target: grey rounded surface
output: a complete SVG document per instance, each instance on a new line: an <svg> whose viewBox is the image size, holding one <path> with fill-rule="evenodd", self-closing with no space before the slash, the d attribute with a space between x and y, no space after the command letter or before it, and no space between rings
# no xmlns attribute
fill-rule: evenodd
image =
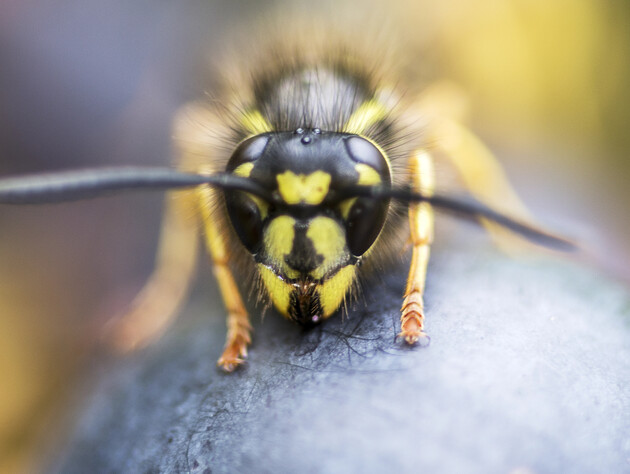
<svg viewBox="0 0 630 474"><path fill-rule="evenodd" d="M221 306L209 309L204 297L193 302L175 329L153 347L103 373L58 471L66 473L101 472L463 472L630 472L630 298L627 290L587 269L542 257L533 261L513 260L487 248L442 251L431 261L427 294L427 329L431 337L430 346L410 348L395 340L405 271L402 265L366 288L366 304L358 304L345 319L337 317L306 333L274 314L255 320L255 339L247 365L234 374L222 374L214 367L223 345L225 332ZM219 301L215 289L209 299Z"/></svg>

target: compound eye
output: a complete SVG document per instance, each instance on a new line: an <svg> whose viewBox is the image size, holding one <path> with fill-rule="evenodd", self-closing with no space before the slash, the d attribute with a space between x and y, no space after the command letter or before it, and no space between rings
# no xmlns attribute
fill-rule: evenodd
<svg viewBox="0 0 630 474"><path fill-rule="evenodd" d="M262 215L267 212L268 204L256 196L240 191L225 191L225 200L229 219L240 240L250 253L255 254L260 250L262 239ZM262 156L269 140L269 135L258 135L244 141L235 150L226 167L226 171L245 178L249 178L254 166L255 161Z"/></svg>
<svg viewBox="0 0 630 474"><path fill-rule="evenodd" d="M369 198L357 198L352 205L346 219L346 237L349 250L355 256L361 256L370 248L380 234L386 219L389 205L389 201L377 200Z"/></svg>
<svg viewBox="0 0 630 474"><path fill-rule="evenodd" d="M241 165L254 162L261 157L269 141L269 135L258 135L245 140L239 144L233 153L226 167L226 172L233 172L238 169Z"/></svg>
<svg viewBox="0 0 630 474"><path fill-rule="evenodd" d="M260 250L263 235L262 228L261 206L266 205L255 197L239 191L225 192L226 207L229 219L240 240L250 253L255 254Z"/></svg>
<svg viewBox="0 0 630 474"><path fill-rule="evenodd" d="M370 248L380 234L386 219L389 206L389 200L379 200L370 198L356 197L346 216L346 236L349 249L354 256L361 256ZM357 184L366 186L381 185L387 186L391 185L391 180L388 162L379 149L369 141L359 136L350 136L345 141L346 149L353 161L357 163L354 168L359 174Z"/></svg>
<svg viewBox="0 0 630 474"><path fill-rule="evenodd" d="M359 182L359 184L384 184L389 185L391 180L388 162L383 155L380 150L369 141L364 138L355 135L345 139L345 143L346 149L349 155L357 164L366 165L379 175L381 183L363 183Z"/></svg>

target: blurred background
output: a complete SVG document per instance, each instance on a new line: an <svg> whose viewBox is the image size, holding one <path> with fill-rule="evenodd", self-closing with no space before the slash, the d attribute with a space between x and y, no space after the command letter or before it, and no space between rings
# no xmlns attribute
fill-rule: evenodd
<svg viewBox="0 0 630 474"><path fill-rule="evenodd" d="M541 220L589 242L598 256L596 264L602 273L630 282L630 218L625 204L630 200L630 132L630 4L625 0L486 0L402 1L374 5L405 41L404 70L427 81L444 77L460 85L469 94L469 125L498 154L520 194ZM178 106L203 94L210 62L234 29L260 15L267 15L282 2L212 1L165 2L6 0L0 3L0 175L93 166L169 164L171 119ZM141 193L57 206L0 207L0 472L31 472L43 469L72 427L71 407L78 402L77 381L93 367L98 327L127 305L150 272L158 234L162 196L155 193ZM199 287L213 284L206 268ZM365 2L356 2L357 8L370 9Z"/></svg>

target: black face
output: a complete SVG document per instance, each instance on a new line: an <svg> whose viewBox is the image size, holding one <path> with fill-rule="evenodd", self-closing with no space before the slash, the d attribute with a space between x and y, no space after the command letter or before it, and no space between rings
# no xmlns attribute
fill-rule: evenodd
<svg viewBox="0 0 630 474"><path fill-rule="evenodd" d="M367 139L351 134L323 132L318 129L298 129L293 132L273 132L252 137L241 143L234 152L227 166L227 171L253 180L280 198L270 204L243 192L226 192L226 201L229 217L241 241L252 254L263 252L263 231L267 222L280 214L287 214L303 222L316 215L325 215L339 221L345 230L346 245L352 256L359 257L370 248L380 233L388 211L389 201L363 197L344 199L339 192L345 188L359 184L389 186L391 181L388 163L379 149ZM316 196L306 195L298 202L285 199L287 194L292 194L292 189L281 189L279 176L288 172L295 176L317 176L327 185L321 200ZM296 190L296 195L308 191Z"/></svg>

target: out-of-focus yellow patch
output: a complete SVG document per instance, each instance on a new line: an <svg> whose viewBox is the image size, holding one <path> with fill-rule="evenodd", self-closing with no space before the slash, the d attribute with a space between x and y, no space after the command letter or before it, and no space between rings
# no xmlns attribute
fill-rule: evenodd
<svg viewBox="0 0 630 474"><path fill-rule="evenodd" d="M387 115L387 110L382 103L374 99L371 99L364 102L350 117L344 125L343 132L361 135L365 134L371 126L383 120Z"/></svg>

